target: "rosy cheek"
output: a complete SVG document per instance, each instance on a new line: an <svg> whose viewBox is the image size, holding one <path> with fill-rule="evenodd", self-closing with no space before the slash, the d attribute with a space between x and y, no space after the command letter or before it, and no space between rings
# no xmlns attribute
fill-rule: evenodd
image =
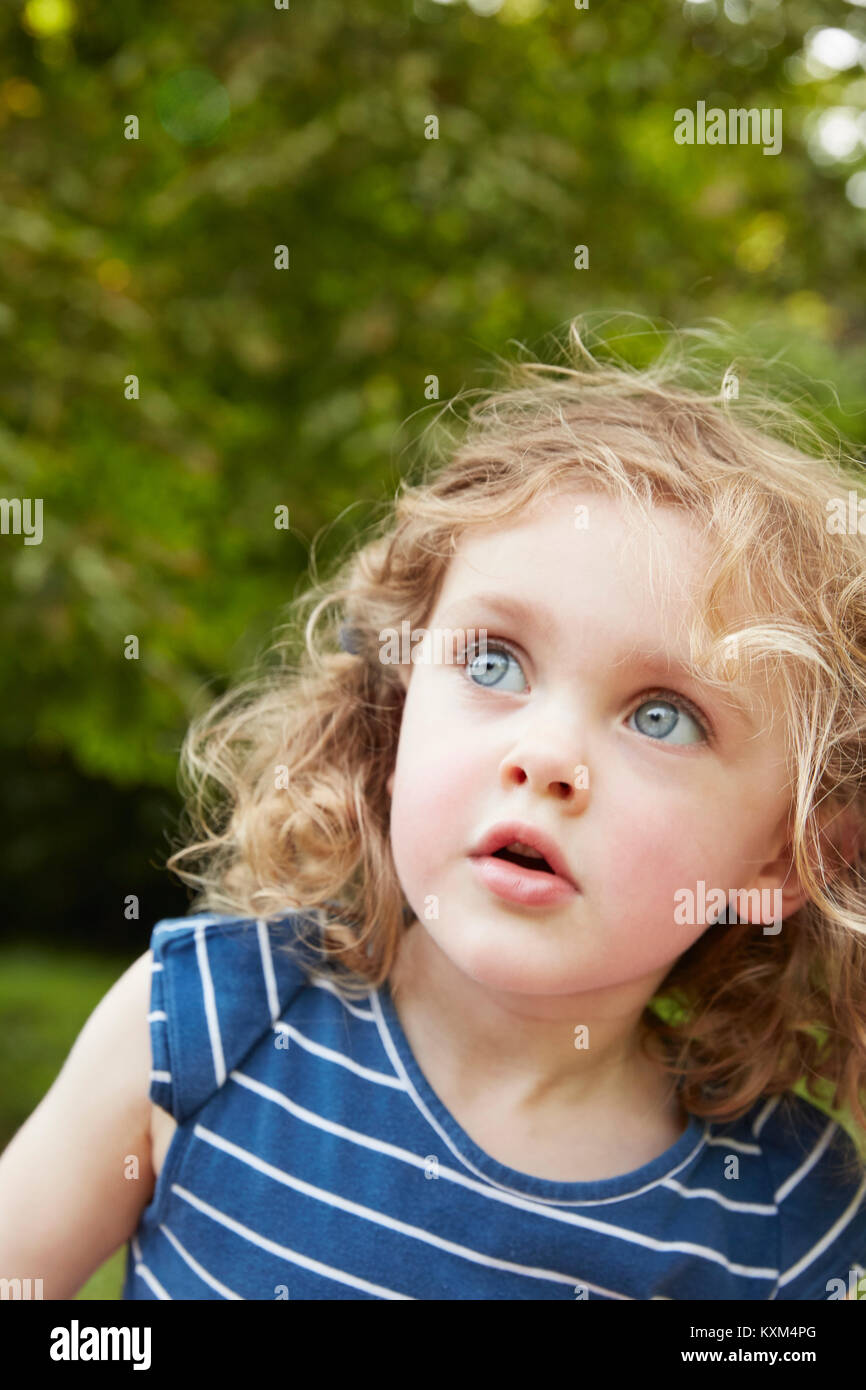
<svg viewBox="0 0 866 1390"><path fill-rule="evenodd" d="M430 833L431 818L423 804L407 804L404 808L395 803L391 826L391 851L400 884L410 901L420 900L427 892L433 891L429 886L436 872L434 861L437 851L437 838Z"/></svg>
<svg viewBox="0 0 866 1390"><path fill-rule="evenodd" d="M404 710L398 758L398 785L414 797L419 797L429 806L448 802L461 794L464 787L474 782L477 787L477 775L472 758L472 743L463 729L455 725L453 717L446 717L436 701L418 699Z"/></svg>
<svg viewBox="0 0 866 1390"><path fill-rule="evenodd" d="M397 786L396 815L406 823L416 827L416 832L429 838L431 831L446 832L458 816L460 807L465 806L470 787L461 782L461 769L440 754L433 757L427 756L403 767Z"/></svg>
<svg viewBox="0 0 866 1390"><path fill-rule="evenodd" d="M674 890L688 885L694 874L694 857L687 832L672 830L662 822L657 831L648 830L648 816L638 822L632 821L618 827L607 839L608 849L605 853L598 880L603 890L615 884L618 903L623 914L635 920L653 920L662 932L669 921L673 931Z"/></svg>

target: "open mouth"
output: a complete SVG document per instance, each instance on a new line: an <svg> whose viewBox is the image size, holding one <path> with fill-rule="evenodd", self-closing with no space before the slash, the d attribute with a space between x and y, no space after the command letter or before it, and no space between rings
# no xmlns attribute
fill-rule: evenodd
<svg viewBox="0 0 866 1390"><path fill-rule="evenodd" d="M527 855L506 848L502 848L494 852L491 857L499 858L515 864L526 869L552 874L555 872L543 856Z"/></svg>

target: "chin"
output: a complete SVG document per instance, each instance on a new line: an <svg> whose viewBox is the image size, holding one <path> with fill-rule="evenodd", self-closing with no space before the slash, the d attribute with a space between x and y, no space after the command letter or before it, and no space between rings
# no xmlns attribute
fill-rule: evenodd
<svg viewBox="0 0 866 1390"><path fill-rule="evenodd" d="M542 961L537 953L528 953L526 948L510 951L502 943L478 945L477 949L467 949L467 943L438 939L437 943L454 968L480 986L496 992L528 996L549 996L579 992L581 983L564 973L562 962L552 957Z"/></svg>

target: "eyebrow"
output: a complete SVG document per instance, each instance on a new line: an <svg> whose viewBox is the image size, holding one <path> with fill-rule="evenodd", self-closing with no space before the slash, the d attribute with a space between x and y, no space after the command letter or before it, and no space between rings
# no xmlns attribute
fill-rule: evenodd
<svg viewBox="0 0 866 1390"><path fill-rule="evenodd" d="M707 689L709 699L720 701L730 706L743 722L756 732L759 727L748 706L734 695L705 685L698 677L686 660L631 646L623 649L612 664L613 668L626 663L643 670L663 670L687 678L702 689ZM485 607L521 622L545 635L551 635L557 630L556 614L542 604L530 604L520 599L493 593L478 593L464 596L450 604L440 616L441 620L468 607Z"/></svg>

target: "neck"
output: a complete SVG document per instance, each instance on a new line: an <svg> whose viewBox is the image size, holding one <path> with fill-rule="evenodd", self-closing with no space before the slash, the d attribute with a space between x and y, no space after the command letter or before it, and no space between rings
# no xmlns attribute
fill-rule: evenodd
<svg viewBox="0 0 866 1390"><path fill-rule="evenodd" d="M658 1115L660 1107L677 1121L684 1115L675 1093L675 1083L640 1048L640 1021L642 1012L665 973L612 989L582 994L547 997L507 994L487 988L455 968L417 920L405 932L389 985L401 1024L417 1059L430 1058L441 1083L467 1101L496 1095L514 1109L526 1112L567 1107L587 1113L628 1108L631 1114ZM587 1027L587 1034L576 1034L576 1021ZM589 1047L577 1043L588 1037Z"/></svg>

